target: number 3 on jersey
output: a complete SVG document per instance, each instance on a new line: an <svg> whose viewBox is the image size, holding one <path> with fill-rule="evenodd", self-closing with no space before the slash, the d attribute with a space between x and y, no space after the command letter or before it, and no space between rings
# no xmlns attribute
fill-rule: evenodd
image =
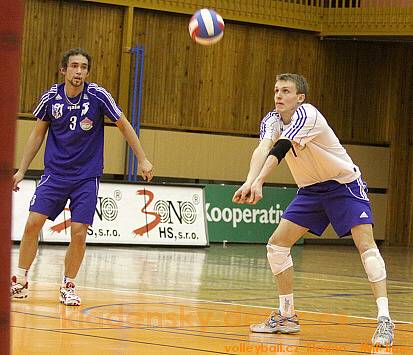
<svg viewBox="0 0 413 355"><path fill-rule="evenodd" d="M70 122L69 126L70 130L75 130L76 126L77 118L76 116L71 116L70 118Z"/></svg>

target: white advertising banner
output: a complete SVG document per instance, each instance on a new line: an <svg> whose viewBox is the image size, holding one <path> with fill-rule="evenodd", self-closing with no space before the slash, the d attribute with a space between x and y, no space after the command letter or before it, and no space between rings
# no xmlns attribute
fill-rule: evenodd
<svg viewBox="0 0 413 355"><path fill-rule="evenodd" d="M158 185L100 183L98 198L93 225L88 228L87 243L139 244L181 246L203 246L208 245L207 228L205 213L204 191L202 187ZM47 220L43 229L42 241L59 242L68 242L70 238L70 212L67 205L64 211L53 221Z"/></svg>
<svg viewBox="0 0 413 355"><path fill-rule="evenodd" d="M21 240L29 213L29 208L30 202L34 194L36 186L35 180L22 180L19 185L20 190L16 192L12 192L12 240L18 241Z"/></svg>

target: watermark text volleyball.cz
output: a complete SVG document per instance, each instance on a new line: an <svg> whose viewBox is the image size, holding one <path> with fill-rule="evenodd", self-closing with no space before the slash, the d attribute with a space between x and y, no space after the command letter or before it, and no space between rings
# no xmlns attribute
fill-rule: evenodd
<svg viewBox="0 0 413 355"><path fill-rule="evenodd" d="M236 345L225 345L224 348L225 352L246 353L254 354L277 353L331 353L331 354L344 351L359 351L363 353L378 354L383 354L383 350L387 353L408 353L410 349L402 346L383 348L366 343L360 344L354 348L347 347L343 345L332 343L320 344L308 343L304 343L300 345L286 344L267 344L259 343L261 344L240 343Z"/></svg>

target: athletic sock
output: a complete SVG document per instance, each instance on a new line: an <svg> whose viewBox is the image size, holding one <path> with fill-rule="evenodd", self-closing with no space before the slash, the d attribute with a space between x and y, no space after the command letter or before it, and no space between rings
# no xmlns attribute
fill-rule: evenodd
<svg viewBox="0 0 413 355"><path fill-rule="evenodd" d="M378 308L378 314L377 318L384 316L390 318L389 312L388 299L387 297L380 297L376 299L376 301Z"/></svg>
<svg viewBox="0 0 413 355"><path fill-rule="evenodd" d="M280 303L279 309L282 316L287 317L292 317L294 314L294 306L293 293L286 295L279 295L279 305Z"/></svg>
<svg viewBox="0 0 413 355"><path fill-rule="evenodd" d="M28 270L20 268L17 268L16 273L16 282L21 284L24 285L26 284L27 280Z"/></svg>
<svg viewBox="0 0 413 355"><path fill-rule="evenodd" d="M66 276L64 276L62 280L62 287L66 287L66 284L69 282L73 283L74 285L75 283L74 279L70 278Z"/></svg>

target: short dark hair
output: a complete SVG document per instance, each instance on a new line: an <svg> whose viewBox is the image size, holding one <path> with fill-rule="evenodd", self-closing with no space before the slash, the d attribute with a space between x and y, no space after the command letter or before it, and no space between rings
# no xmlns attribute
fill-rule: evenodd
<svg viewBox="0 0 413 355"><path fill-rule="evenodd" d="M290 81L295 83L297 89L297 93L302 94L304 94L307 98L309 91L309 86L306 80L302 75L290 73L283 73L285 74L280 74L276 76L276 81Z"/></svg>
<svg viewBox="0 0 413 355"><path fill-rule="evenodd" d="M60 62L60 68L64 68L66 69L68 65L69 59L72 56L81 55L87 58L88 62L88 71L90 71L92 58L90 54L81 48L74 48L70 49L64 53Z"/></svg>

